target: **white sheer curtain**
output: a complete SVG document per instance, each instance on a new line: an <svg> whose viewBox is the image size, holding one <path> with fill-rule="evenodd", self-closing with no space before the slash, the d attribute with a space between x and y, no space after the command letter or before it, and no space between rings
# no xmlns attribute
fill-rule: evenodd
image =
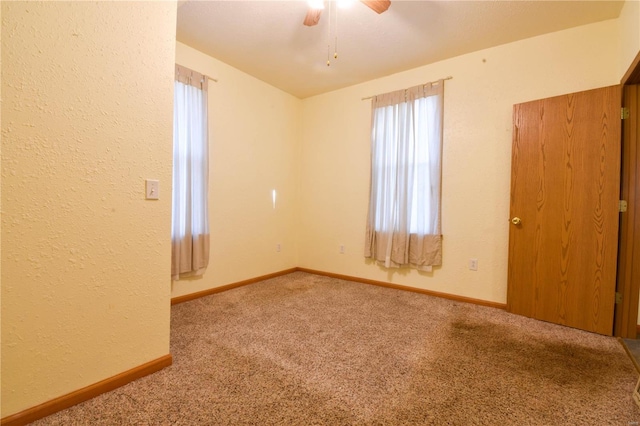
<svg viewBox="0 0 640 426"><path fill-rule="evenodd" d="M207 266L209 259L208 190L208 149L207 84L206 77L181 67L177 66L174 93L173 187L172 222L172 279L176 280L181 277L201 275Z"/></svg>
<svg viewBox="0 0 640 426"><path fill-rule="evenodd" d="M442 243L440 209L441 187L441 165L444 80L378 96L372 99L371 169L370 196L366 234L365 257L374 259L388 268L407 266L423 270L431 270L432 266L442 264Z"/></svg>

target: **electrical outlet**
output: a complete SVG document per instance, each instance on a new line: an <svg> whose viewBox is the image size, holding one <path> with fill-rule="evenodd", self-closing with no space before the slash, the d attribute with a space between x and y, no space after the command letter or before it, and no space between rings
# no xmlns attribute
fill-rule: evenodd
<svg viewBox="0 0 640 426"><path fill-rule="evenodd" d="M276 250L277 252L281 252L281 245L282 244L278 243L276 245Z"/></svg>
<svg viewBox="0 0 640 426"><path fill-rule="evenodd" d="M339 248L339 252L340 254L344 254L345 252L345 247L344 245L340 245Z"/></svg>
<svg viewBox="0 0 640 426"><path fill-rule="evenodd" d="M478 259L474 258L471 258L469 261L469 269L473 271L477 271L478 269Z"/></svg>

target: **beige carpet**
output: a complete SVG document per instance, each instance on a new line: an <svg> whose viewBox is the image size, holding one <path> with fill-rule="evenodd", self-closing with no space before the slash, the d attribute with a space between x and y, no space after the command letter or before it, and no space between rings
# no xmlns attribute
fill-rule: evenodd
<svg viewBox="0 0 640 426"><path fill-rule="evenodd" d="M618 340L524 318L495 309L453 302L413 293L338 280L299 272L172 307L171 351L175 365L119 389L34 423L40 425L467 425L626 425L640 421L640 411L630 397L638 375Z"/></svg>

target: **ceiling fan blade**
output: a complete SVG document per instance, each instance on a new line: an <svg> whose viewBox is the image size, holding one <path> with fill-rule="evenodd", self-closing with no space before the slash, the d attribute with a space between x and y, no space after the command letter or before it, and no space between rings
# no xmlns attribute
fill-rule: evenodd
<svg viewBox="0 0 640 426"><path fill-rule="evenodd" d="M316 9L310 8L308 11L303 23L307 26L314 26L318 24L322 10L320 9Z"/></svg>
<svg viewBox="0 0 640 426"><path fill-rule="evenodd" d="M361 2L377 13L380 14L384 12L389 8L391 1L389 0L360 0Z"/></svg>

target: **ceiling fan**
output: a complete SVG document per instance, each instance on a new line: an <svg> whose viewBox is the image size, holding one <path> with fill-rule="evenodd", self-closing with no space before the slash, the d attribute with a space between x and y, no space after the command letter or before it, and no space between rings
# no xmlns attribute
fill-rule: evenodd
<svg viewBox="0 0 640 426"><path fill-rule="evenodd" d="M391 1L389 0L360 0L360 2L364 4L377 13L380 14L384 12L389 8ZM314 26L318 24L323 7L316 7L310 6L306 16L303 23L307 26Z"/></svg>

